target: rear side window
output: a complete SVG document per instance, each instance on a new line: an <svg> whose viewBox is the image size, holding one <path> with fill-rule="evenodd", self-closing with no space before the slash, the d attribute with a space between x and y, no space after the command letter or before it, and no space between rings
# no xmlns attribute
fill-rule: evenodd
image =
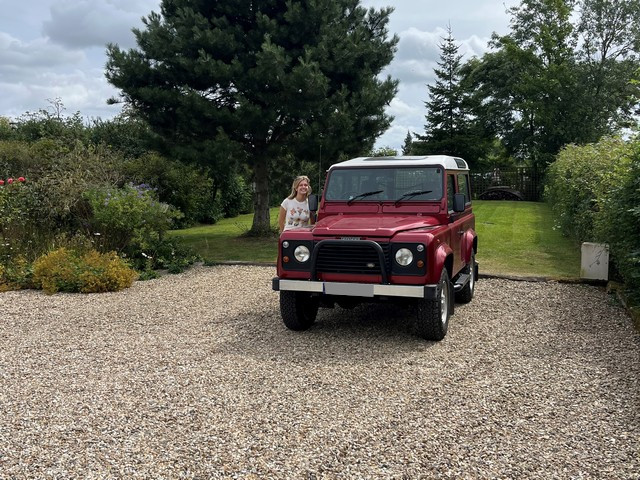
<svg viewBox="0 0 640 480"><path fill-rule="evenodd" d="M469 179L467 174L458 174L458 193L463 193L465 196L465 204L469 204L471 201Z"/></svg>

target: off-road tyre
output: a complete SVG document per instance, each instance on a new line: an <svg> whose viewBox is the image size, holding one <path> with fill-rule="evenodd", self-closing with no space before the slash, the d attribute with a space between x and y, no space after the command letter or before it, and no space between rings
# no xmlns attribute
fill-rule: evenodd
<svg viewBox="0 0 640 480"><path fill-rule="evenodd" d="M451 313L451 298L452 288L446 268L443 268L437 290L437 298L433 300L423 299L418 300L416 329L419 336L427 340L438 341L442 340L446 335L448 328L449 320Z"/></svg>
<svg viewBox="0 0 640 480"><path fill-rule="evenodd" d="M288 329L296 331L307 330L314 324L317 314L319 306L319 301L318 297L314 297L309 294L304 292L280 291L280 308L281 316L285 325Z"/></svg>
<svg viewBox="0 0 640 480"><path fill-rule="evenodd" d="M475 266L475 252L472 251L470 261L468 265L463 269L463 273L470 274L469 280L463 289L455 293L455 300L459 303L470 303L474 295L476 280L477 280L476 275L477 270Z"/></svg>

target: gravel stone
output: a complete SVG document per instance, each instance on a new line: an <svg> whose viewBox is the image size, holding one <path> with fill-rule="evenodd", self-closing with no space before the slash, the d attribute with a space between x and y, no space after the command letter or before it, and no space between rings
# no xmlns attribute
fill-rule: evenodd
<svg viewBox="0 0 640 480"><path fill-rule="evenodd" d="M389 305L364 305L351 310L321 308L316 325L306 332L287 331L279 317L278 294L270 289L274 267L221 266L195 268L185 273L134 284L132 288L116 293L47 295L36 290L0 293L0 479L217 479L472 478L495 479L640 479L640 335L623 309L599 287L571 284L480 279L473 302L456 306L446 339L437 343L420 340L411 330L412 310Z"/></svg>

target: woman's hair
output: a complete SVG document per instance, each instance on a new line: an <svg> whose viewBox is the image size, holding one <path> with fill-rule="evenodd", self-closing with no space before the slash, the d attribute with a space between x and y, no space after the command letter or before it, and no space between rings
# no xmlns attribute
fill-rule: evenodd
<svg viewBox="0 0 640 480"><path fill-rule="evenodd" d="M307 191L307 199L310 194L311 194L312 190L309 178L306 176L299 176L294 179L292 186L291 193L287 198L290 199L296 198L298 185L304 180L306 180L309 185L309 187Z"/></svg>

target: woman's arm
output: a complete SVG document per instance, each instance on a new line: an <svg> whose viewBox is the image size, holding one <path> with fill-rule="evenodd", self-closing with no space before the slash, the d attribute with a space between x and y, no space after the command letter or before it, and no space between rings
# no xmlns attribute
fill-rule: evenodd
<svg viewBox="0 0 640 480"><path fill-rule="evenodd" d="M286 212L285 208L281 206L279 211L278 222L279 228L279 232L282 233L284 229L285 224Z"/></svg>

